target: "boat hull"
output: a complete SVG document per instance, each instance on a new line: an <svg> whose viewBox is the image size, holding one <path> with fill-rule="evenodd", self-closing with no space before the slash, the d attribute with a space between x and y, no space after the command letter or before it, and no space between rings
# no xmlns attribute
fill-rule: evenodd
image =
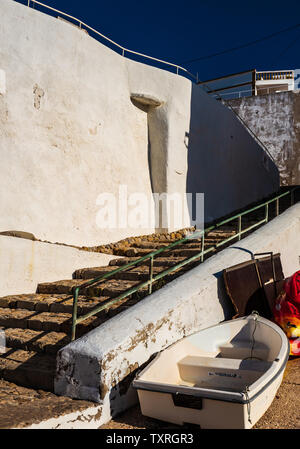
<svg viewBox="0 0 300 449"><path fill-rule="evenodd" d="M249 429L262 417L266 410L271 404L282 381L283 373L273 382L264 391L248 404L229 402L205 398L202 399L202 410L190 408L175 406L173 400L172 394L143 390L138 388L138 395L142 414L149 417L181 426L188 424L194 424L204 429ZM250 422L249 417L248 410L250 414Z"/></svg>
<svg viewBox="0 0 300 449"><path fill-rule="evenodd" d="M142 415L183 426L187 424L193 424L205 429L250 429L261 418L271 404L282 381L289 353L289 347L286 337L279 327L264 318L259 318L260 329L256 334L266 337L266 330L271 345L276 339L277 348L264 346L264 340L256 341L258 355L265 355L265 359L245 357L245 340L238 341L238 335L253 334L253 327L252 317L244 317L241 323L244 327L235 331L237 336L226 342L219 337L224 334L224 328L217 332L219 340L216 351L210 353L204 351L205 346L201 339L206 330L198 332L192 338L194 346L187 346L185 340L190 344L188 337L168 348L157 356L136 378L132 386L137 389ZM170 376L173 371L172 364L178 368L178 378L171 383ZM186 350L195 351L192 355L181 358ZM238 327L240 319L234 320L234 326ZM195 347L195 336L200 336ZM245 323L251 327L245 330ZM210 336L211 328L206 333ZM202 350L197 356L196 347L198 351ZM200 377L197 382L197 372Z"/></svg>

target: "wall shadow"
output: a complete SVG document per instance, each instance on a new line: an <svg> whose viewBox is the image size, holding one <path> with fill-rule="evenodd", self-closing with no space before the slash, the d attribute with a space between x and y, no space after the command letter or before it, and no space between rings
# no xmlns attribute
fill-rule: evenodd
<svg viewBox="0 0 300 449"><path fill-rule="evenodd" d="M217 100L210 97L197 84L192 84L190 111L190 124L183 137L184 144L187 148L187 167L186 192L192 193L194 198L197 193L204 193L204 222L208 223L242 208L251 203L259 201L279 189L279 177L277 168L271 160L265 163L266 153L254 139L230 109ZM193 207L189 206L189 214L192 221L194 216L195 200L193 200Z"/></svg>

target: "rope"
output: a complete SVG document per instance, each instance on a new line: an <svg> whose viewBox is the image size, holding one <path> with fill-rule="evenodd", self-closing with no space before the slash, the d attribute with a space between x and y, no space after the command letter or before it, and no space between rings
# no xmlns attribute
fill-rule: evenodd
<svg viewBox="0 0 300 449"><path fill-rule="evenodd" d="M258 312L254 311L252 313L254 316L254 323L255 323L252 335L252 345L251 347L250 358L254 357L252 356L253 352L255 343L254 333L255 335L256 328L257 326Z"/></svg>
<svg viewBox="0 0 300 449"><path fill-rule="evenodd" d="M251 406L249 397L248 392L249 392L249 388L250 387L246 386L244 391L243 392L246 398L247 404L248 421L251 425L252 424L251 417Z"/></svg>
<svg viewBox="0 0 300 449"><path fill-rule="evenodd" d="M258 357L254 357L253 354L255 344L255 340L254 335L256 330L257 324L257 322L259 314L257 311L253 311L252 314L253 316L254 314L254 319L255 325L252 334L252 341L251 345L250 356L248 357L243 358L243 360L251 359L264 360Z"/></svg>
<svg viewBox="0 0 300 449"><path fill-rule="evenodd" d="M253 357L253 352L255 344L255 339L254 337L257 326L258 316L259 318L259 313L256 311L252 311L252 315L254 316L254 324L255 322L254 328L252 334L252 340L251 347L250 356L243 359L243 360L256 358L254 359L262 360L257 357ZM244 396L245 394L246 399L248 417L248 421L251 425L252 424L251 417L251 406L248 392L250 391L249 386L246 385L245 389L243 391Z"/></svg>

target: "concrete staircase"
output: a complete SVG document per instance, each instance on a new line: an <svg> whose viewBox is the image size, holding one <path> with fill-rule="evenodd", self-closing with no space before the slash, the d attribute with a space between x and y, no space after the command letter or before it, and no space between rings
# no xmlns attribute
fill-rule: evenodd
<svg viewBox="0 0 300 449"><path fill-rule="evenodd" d="M38 284L36 294L11 295L0 298L0 327L4 328L6 339L6 348L4 353L0 355L0 377L7 381L29 388L53 391L56 363L56 354L58 350L70 342L73 298L72 293L72 288L84 284L88 280L109 272L156 249L169 245L173 241L162 236L159 240L152 242L145 240L115 249L116 254L124 257L112 260L108 266L78 269L73 275L73 279ZM123 272L116 273L112 278L82 289L78 301L78 316L86 313L101 303L105 303L130 288L147 279L149 275L149 259L137 266ZM78 338L139 301L148 294L148 290L144 288L77 325L76 336ZM154 259L154 275L183 260L198 253L201 249L201 240L194 239L173 249L163 253ZM223 246L215 248L216 244L236 233L236 225L227 227L210 232L205 239L205 249L214 247L211 255L227 246L232 244L234 240ZM153 291L159 288L198 264L201 260L197 260L173 272L154 284ZM264 214L261 210L253 217L249 217L245 226L250 226L252 222L259 221ZM287 201L286 207L290 206Z"/></svg>

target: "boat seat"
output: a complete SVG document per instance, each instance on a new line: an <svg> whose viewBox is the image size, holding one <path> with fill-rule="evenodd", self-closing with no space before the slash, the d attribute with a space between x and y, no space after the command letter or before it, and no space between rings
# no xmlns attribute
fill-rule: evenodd
<svg viewBox="0 0 300 449"><path fill-rule="evenodd" d="M181 379L191 382L197 382L201 378L214 375L215 374L226 377L236 377L238 372L246 374L247 373L252 377L251 373L265 372L271 365L273 363L254 359L242 359L220 358L196 356L186 356L178 362L178 368Z"/></svg>
<svg viewBox="0 0 300 449"><path fill-rule="evenodd" d="M233 341L219 345L220 356L226 358L232 358L243 359L246 357L250 356L251 350L251 344L249 344L249 340L233 340ZM255 342L253 350L253 356L264 359L266 359L268 355L270 350L269 346L263 343L259 342Z"/></svg>

